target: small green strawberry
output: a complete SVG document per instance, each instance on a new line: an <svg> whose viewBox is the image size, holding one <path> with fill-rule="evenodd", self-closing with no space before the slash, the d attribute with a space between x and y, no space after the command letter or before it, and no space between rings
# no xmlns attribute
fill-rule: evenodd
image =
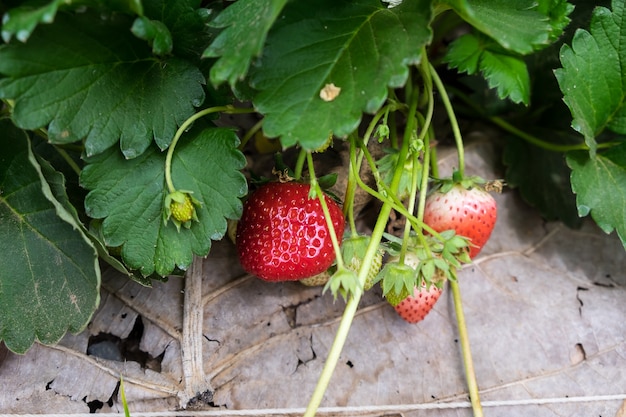
<svg viewBox="0 0 626 417"><path fill-rule="evenodd" d="M368 247L370 243L370 236L352 236L343 240L342 245L342 257L346 263L346 268L357 273L360 269ZM365 281L364 290L368 290L371 289L375 282L382 265L383 251L378 249L372 261L372 263Z"/></svg>
<svg viewBox="0 0 626 417"><path fill-rule="evenodd" d="M166 195L164 203L165 208L164 215L164 223L171 219L179 232L181 224L186 228L190 228L192 219L194 221L198 221L198 219L195 207L201 205L200 202L191 196L192 191L178 190Z"/></svg>
<svg viewBox="0 0 626 417"><path fill-rule="evenodd" d="M392 260L385 265L378 275L376 279L382 283L383 295L392 306L399 304L403 300L410 295L410 290L415 282L416 270L412 267L404 263L402 264L398 263L397 260Z"/></svg>
<svg viewBox="0 0 626 417"><path fill-rule="evenodd" d="M324 286L329 280L333 273L334 272L329 269L311 277L305 278L298 281L306 286Z"/></svg>
<svg viewBox="0 0 626 417"><path fill-rule="evenodd" d="M385 296L386 299L389 304L395 308L398 305L410 295L410 294L407 288L403 286L400 293L396 293L393 289L388 292Z"/></svg>

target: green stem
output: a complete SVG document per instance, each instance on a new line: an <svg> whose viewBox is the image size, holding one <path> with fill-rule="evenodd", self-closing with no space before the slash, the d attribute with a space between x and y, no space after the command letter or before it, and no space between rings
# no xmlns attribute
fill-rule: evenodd
<svg viewBox="0 0 626 417"><path fill-rule="evenodd" d="M422 221L423 219L428 182L431 155L430 150L430 137L429 133L432 126L432 119L434 112L434 96L431 72L425 68L423 64L420 68L424 82L425 94L428 98L428 105L425 119L423 127L418 138L423 141L424 151L423 169L420 187L420 196L417 215L418 220ZM422 53L423 59L426 60L428 56L424 47Z"/></svg>
<svg viewBox="0 0 626 417"><path fill-rule="evenodd" d="M347 219L350 227L351 236L355 236L358 235L354 213L354 202L356 191L358 174L354 174L353 165L356 160L356 149L354 143L355 139L352 135L350 138L349 156L348 179L347 181L343 212Z"/></svg>
<svg viewBox="0 0 626 417"><path fill-rule="evenodd" d="M473 411L475 417L483 417L482 405L481 405L477 381L474 369L466 323L462 305L460 290L456 280L450 280L450 286L452 290L455 310L457 318L458 329L467 384ZM458 173L462 179L464 175L464 154L462 138L456 117L446 91L440 78L434 69L431 64L430 71L434 82L441 94L443 102L450 120L457 147L459 162Z"/></svg>
<svg viewBox="0 0 626 417"><path fill-rule="evenodd" d="M218 106L205 109L189 117L178 129L168 149L165 164L165 179L168 190L171 194L176 191L171 176L171 166L173 154L178 141L183 134L191 125L194 122L200 118L213 113L221 112L229 114L233 114L250 113L254 112L254 109L244 108L236 108L230 104L225 106Z"/></svg>
<svg viewBox="0 0 626 417"><path fill-rule="evenodd" d="M301 149L298 156L294 170L294 176L295 180L299 180L301 178L303 169L304 163L310 153L305 150L306 149Z"/></svg>
<svg viewBox="0 0 626 417"><path fill-rule="evenodd" d="M395 210L403 216L407 218L408 221L412 223L415 230L422 229L443 242L444 240L439 233L410 213L407 210L392 192L390 188L385 188L387 195L384 195L373 189L366 184L358 177L356 177L357 185L369 194L383 203L390 204L392 209ZM381 183L381 187L385 185Z"/></svg>
<svg viewBox="0 0 626 417"><path fill-rule="evenodd" d="M392 204L385 202L382 207L372 233L370 241L357 276L360 284L348 300L334 340L312 396L303 417L313 417L321 403L339 359L362 295L362 289L383 236L389 216L391 212ZM404 163L402 155L406 158L412 130L415 128L414 124L415 118L410 118L406 127L403 144L400 152L399 165ZM397 190L401 177L402 170L397 168L391 182L391 191ZM415 114L417 105L417 94L412 94L410 103L409 114Z"/></svg>
<svg viewBox="0 0 626 417"><path fill-rule="evenodd" d="M413 170L412 175L413 181L411 191L411 197L407 210L410 214L414 214L416 195L418 188L420 192L417 210L417 220L422 223L428 184L430 159L430 154L429 150L430 146L429 136L434 110L434 98L432 80L430 75L430 71L425 70L428 64L428 58L424 47L422 51L423 62L420 69L424 82L424 89L427 106L426 115L422 121L422 127L416 141L422 141L423 146L424 158L421 175L421 181L418 187L419 164L418 153L414 153L413 158ZM409 233L413 224L407 220L405 225L404 236L400 254L400 263L404 262L404 257L407 249ZM427 249L428 256L433 257L430 248L426 243L422 227L414 228L423 247Z"/></svg>
<svg viewBox="0 0 626 417"><path fill-rule="evenodd" d="M412 172L412 178L409 201L407 211L412 214L414 214L416 197L418 189L419 163L419 153L413 153L412 158L413 167ZM404 263L405 256L409 242L409 235L413 225L408 221L406 221L404 230L402 244L399 259L399 263ZM421 240L423 240L423 235L419 229L418 234Z"/></svg>
<svg viewBox="0 0 626 417"><path fill-rule="evenodd" d="M464 170L465 166L463 141L459 126L447 92L443 83L433 66L429 64L430 74L435 85L440 93L442 101L446 110L451 126L455 140L458 156L458 172L461 178L464 178Z"/></svg>
<svg viewBox="0 0 626 417"><path fill-rule="evenodd" d="M578 150L590 150L586 143L582 143L569 145L561 145L547 142L517 128L508 122L501 118L496 116L486 117L491 122L506 131L528 142L533 145L544 149L550 151L563 153ZM606 142L597 145L597 149L609 148L618 144L618 142Z"/></svg>
<svg viewBox="0 0 626 417"><path fill-rule="evenodd" d="M344 267L340 246L340 237L337 236L327 204L325 199L325 195L318 182L315 173L311 152L305 152L309 170L310 183L316 194L322 208L327 226L328 227L336 258L337 269L343 269Z"/></svg>
<svg viewBox="0 0 626 417"><path fill-rule="evenodd" d="M556 144L545 141L516 127L502 118L497 116L489 116L484 113L483 109L479 106L464 93L454 88L453 93L458 97L475 112L482 118L490 122L504 130L520 138L537 147L550 151L562 153L579 150L590 150L586 143L570 144L572 145L562 144ZM619 144L621 142L606 142L597 145L597 149L606 149Z"/></svg>
<svg viewBox="0 0 626 417"><path fill-rule="evenodd" d="M431 163L430 164L430 169L432 174L434 178L438 178L439 176L439 171L437 153L436 146L432 146L429 150Z"/></svg>
<svg viewBox="0 0 626 417"><path fill-rule="evenodd" d="M248 130L242 138L241 142L238 148L239 150L243 150L251 138L259 131L262 126L264 119L261 119L254 125Z"/></svg>
<svg viewBox="0 0 626 417"><path fill-rule="evenodd" d="M78 176L81 172L81 168L76 163L69 155L66 151L58 146L54 146L55 149L70 167Z"/></svg>
<svg viewBox="0 0 626 417"><path fill-rule="evenodd" d="M457 281L450 280L450 287L452 291L454 305L457 317L458 329L467 384L474 417L483 417L483 412L472 358L469 339L462 304L460 290Z"/></svg>

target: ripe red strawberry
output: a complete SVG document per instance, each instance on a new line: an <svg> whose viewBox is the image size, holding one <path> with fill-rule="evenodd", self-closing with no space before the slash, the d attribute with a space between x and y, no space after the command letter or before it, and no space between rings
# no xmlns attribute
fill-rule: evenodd
<svg viewBox="0 0 626 417"><path fill-rule="evenodd" d="M496 200L487 192L477 187L467 189L457 183L448 192L436 191L427 197L424 213L424 222L438 232L453 229L459 235L469 238L471 243L469 255L473 259L480 251L489 238L495 225L497 214Z"/></svg>
<svg viewBox="0 0 626 417"><path fill-rule="evenodd" d="M431 310L439 298L443 290L435 285L433 282L427 290L424 282L421 287L415 287L413 294L407 297L394 307L396 311L403 319L409 323L416 323L424 319L425 317Z"/></svg>
<svg viewBox="0 0 626 417"><path fill-rule="evenodd" d="M246 271L268 281L298 280L316 275L328 269L335 259L335 254L323 211L318 198L309 198L310 185L306 184L273 182L263 186L250 195L249 199L245 202L242 215L237 227L236 244L240 262ZM325 201L328 207L335 232L340 242L344 231L344 218L341 208L332 200L325 196Z"/></svg>

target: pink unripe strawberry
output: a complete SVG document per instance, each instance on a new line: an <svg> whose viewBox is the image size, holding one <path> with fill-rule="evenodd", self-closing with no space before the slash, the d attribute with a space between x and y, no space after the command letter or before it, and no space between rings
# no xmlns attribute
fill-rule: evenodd
<svg viewBox="0 0 626 417"><path fill-rule="evenodd" d="M491 235L497 219L497 209L495 199L487 192L477 186L467 189L457 183L447 192L438 190L429 195L426 201L423 221L437 232L442 232L446 230L454 230L456 234L470 239L470 258L474 258L481 250Z"/></svg>
<svg viewBox="0 0 626 417"><path fill-rule="evenodd" d="M428 289L423 282L421 287L415 287L413 294L405 298L398 304L394 306L394 308L400 317L409 323L416 323L424 319L431 310L439 298L443 290L433 283Z"/></svg>
<svg viewBox="0 0 626 417"><path fill-rule="evenodd" d="M428 285L423 277L418 277L420 284L413 287L413 291L411 294L404 286L400 295L390 290L386 295L387 300L393 307L399 316L408 323L416 323L423 320L426 316L430 312L441 295L446 278L442 270L435 270L434 275L429 278L430 282ZM418 267L420 260L414 252L407 253L404 262L406 263L400 267L413 269ZM398 257L392 257L389 261L397 262ZM391 278L391 276L387 276L383 279Z"/></svg>

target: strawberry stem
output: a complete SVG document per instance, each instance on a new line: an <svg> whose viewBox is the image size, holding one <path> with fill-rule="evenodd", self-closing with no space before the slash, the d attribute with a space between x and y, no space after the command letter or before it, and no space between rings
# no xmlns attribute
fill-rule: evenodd
<svg viewBox="0 0 626 417"><path fill-rule="evenodd" d="M310 153L303 149L301 149L298 156L294 170L294 176L295 180L299 180L301 178L304 164L308 154L310 157ZM315 173L310 174L313 176L314 174Z"/></svg>
<svg viewBox="0 0 626 417"><path fill-rule="evenodd" d="M450 285L453 295L454 305L457 318L457 322L463 360L470 399L472 406L474 417L483 417L483 412L479 394L477 381L472 358L468 333L463 310L459 285L457 279L450 280ZM458 156L459 166L454 175L460 177L459 180L464 179L464 150L462 137L456 117L446 90L440 78L436 72L433 66L429 64L430 74L434 83L441 94L442 100L450 121L457 148ZM435 165L434 174L439 169ZM429 155L428 148L426 154Z"/></svg>
<svg viewBox="0 0 626 417"><path fill-rule="evenodd" d="M321 403L337 364L342 350L346 340L362 294L364 284L383 236L393 204L385 200L381 209L372 233L371 238L358 274L359 284L354 292L349 296L339 327L314 391L303 417L313 417ZM398 164L404 164L408 150L411 134L415 127L415 118L411 117L408 121L404 135L404 139ZM395 192L398 189L401 177L401 170L396 169L391 182L391 191ZM419 95L414 90L410 102L409 114L415 114Z"/></svg>
<svg viewBox="0 0 626 417"><path fill-rule="evenodd" d="M249 141L261 128L264 121L264 119L261 119L245 133L238 148L240 151L243 150L246 145Z"/></svg>
<svg viewBox="0 0 626 417"><path fill-rule="evenodd" d="M325 195L318 183L315 173L311 152L305 152L305 154L308 165L311 188L314 190L322 208L330 235L336 257L337 269L345 269L340 247L340 242L335 230L330 213L325 199Z"/></svg>
<svg viewBox="0 0 626 417"><path fill-rule="evenodd" d="M577 150L589 150L589 146L585 143L569 144L556 144L545 141L537 137L516 127L504 119L498 116L490 116L465 94L457 89L451 89L453 93L472 109L477 115L504 130L520 138L533 145L546 150L555 152L564 153ZM604 142L598 145L598 149L614 147L622 142Z"/></svg>
<svg viewBox="0 0 626 417"><path fill-rule="evenodd" d="M455 310L457 318L458 329L466 377L470 399L473 411L474 417L483 417L483 412L479 394L478 386L472 358L469 339L463 310L459 285L456 280L450 280L450 287L452 291Z"/></svg>
<svg viewBox="0 0 626 417"><path fill-rule="evenodd" d="M176 132L167 152L165 163L165 180L170 194L176 191L172 180L171 169L172 159L176 145L183 134L191 125L195 121L204 116L214 113L221 112L229 114L252 113L256 110L249 108L237 108L231 105L224 106L216 106L205 109L196 113L183 122Z"/></svg>
<svg viewBox="0 0 626 417"><path fill-rule="evenodd" d="M432 80L428 71L424 71L424 65L419 67L424 81L425 93L424 95L427 100L427 108L426 115L422 121L422 127L416 141L417 143L421 142L424 150L424 158L421 173L421 181L418 188L419 162L419 154L414 151L413 171L412 175L413 181L411 191L411 195L407 209L410 214L414 214L417 190L420 190L417 212L417 219L420 224L423 220L424 210L428 184L430 161L430 141L429 132L434 111L434 101ZM409 240L409 235L413 222L407 221L405 225L404 235L400 255L400 263L403 263ZM422 246L427 250L429 257L433 257L429 247L426 243L423 233L423 227L417 227L415 230ZM423 49L422 54L424 62L427 62L427 54Z"/></svg>
<svg viewBox="0 0 626 417"><path fill-rule="evenodd" d="M424 70L423 64L420 68L424 82L425 89L428 100L428 105L424 124L422 129L418 138L423 141L424 153L423 169L420 188L420 195L418 207L417 218L418 220L422 221L424 213L425 203L427 192L429 173L429 169L431 169L430 159L431 155L430 150L430 132L433 114L434 112L434 98L432 78L430 72ZM427 53L423 48L422 55L425 61L427 58Z"/></svg>
<svg viewBox="0 0 626 417"><path fill-rule="evenodd" d="M357 182L356 177L358 177L352 168L353 164L353 161L356 161L356 152L354 144L354 138L352 135L350 139L349 156L348 180L346 186L344 205L343 209L344 215L348 220L349 223L351 236L354 236L358 235L354 213L354 200L356 192Z"/></svg>
<svg viewBox="0 0 626 417"><path fill-rule="evenodd" d="M462 179L464 176L464 170L465 166L463 141L459 126L452 106L448 95L444 85L433 66L429 64L430 73L435 85L440 93L441 98L447 113L451 126L457 149L459 166L458 167L458 171Z"/></svg>

